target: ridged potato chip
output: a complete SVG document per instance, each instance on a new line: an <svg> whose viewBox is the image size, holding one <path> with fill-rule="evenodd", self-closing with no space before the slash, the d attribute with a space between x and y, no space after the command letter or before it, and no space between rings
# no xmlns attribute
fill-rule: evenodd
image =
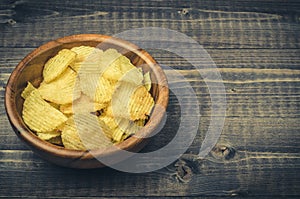
<svg viewBox="0 0 300 199"><path fill-rule="evenodd" d="M23 105L22 116L24 121L28 126L31 129L37 132L49 132L53 131L59 126L67 120L67 117L59 111L53 107L45 101L42 98L38 90L35 89L29 94L25 100Z"/></svg>
<svg viewBox="0 0 300 199"><path fill-rule="evenodd" d="M130 97L134 92L136 88L133 84L122 82L124 83L121 83L119 82L112 96L112 98L111 102L106 109L106 114L111 117L120 117L128 119L130 119L129 104Z"/></svg>
<svg viewBox="0 0 300 199"><path fill-rule="evenodd" d="M130 119L132 120L147 119L150 114L152 109L154 105L154 101L152 97L145 87L146 86L141 86L139 87L138 87L130 98L129 108L130 112Z"/></svg>
<svg viewBox="0 0 300 199"><path fill-rule="evenodd" d="M110 81L103 77L103 76L95 74L81 74L80 77L80 85L82 92L88 96L96 102L102 104L108 103L111 99L113 90L114 90L114 86L111 85Z"/></svg>
<svg viewBox="0 0 300 199"><path fill-rule="evenodd" d="M143 77L142 70L139 68L135 68L137 67L133 68L126 72L119 81L123 81L119 83L121 83L124 82L134 84L136 86L142 85L143 83Z"/></svg>
<svg viewBox="0 0 300 199"><path fill-rule="evenodd" d="M144 74L144 78L143 83L147 90L148 91L150 91L151 87L151 82L152 84L151 80L150 73L148 72Z"/></svg>
<svg viewBox="0 0 300 199"><path fill-rule="evenodd" d="M55 130L51 132L38 132L37 135L40 139L47 141L53 138L58 137L62 134L61 133L59 130Z"/></svg>
<svg viewBox="0 0 300 199"><path fill-rule="evenodd" d="M114 93L112 99L111 104L107 107L106 111L107 115L111 116L112 117L121 117L129 119L133 121L136 120L143 119L147 119L150 114L152 109L154 105L154 101L152 97L145 87L145 86L142 85L137 87L135 85L128 83L121 83L123 84L119 84Z"/></svg>
<svg viewBox="0 0 300 199"><path fill-rule="evenodd" d="M63 128L62 129L61 136L62 142L65 148L69 149L80 150L86 150L86 147L84 146L78 133L76 125L75 125L73 117L70 117Z"/></svg>
<svg viewBox="0 0 300 199"><path fill-rule="evenodd" d="M83 95L72 103L60 105L60 111L65 114L86 113L90 113L98 111L100 111L106 107L106 104L103 104L95 102L87 96L83 94Z"/></svg>
<svg viewBox="0 0 300 199"><path fill-rule="evenodd" d="M21 94L21 96L25 99L29 96L32 91L36 89L30 82L27 82L27 85Z"/></svg>
<svg viewBox="0 0 300 199"><path fill-rule="evenodd" d="M123 56L114 49L109 49L105 51L104 52L101 61L101 63L100 63L103 69L103 77L110 80L114 82L117 82L123 75L123 74L119 66L119 64L114 64L120 56Z"/></svg>
<svg viewBox="0 0 300 199"><path fill-rule="evenodd" d="M118 65L118 68L120 68L121 72L124 74L130 70L136 68L126 56L119 56L121 57L117 57L119 58L112 63Z"/></svg>
<svg viewBox="0 0 300 199"><path fill-rule="evenodd" d="M39 88L38 89L41 95L45 100L56 103L57 104L65 104L72 103L72 101L78 99L80 96L81 91L79 86L77 86L76 82L77 74L72 69L68 68L67 68L61 76L49 83L43 82L41 83Z"/></svg>
<svg viewBox="0 0 300 199"><path fill-rule="evenodd" d="M76 58L70 65L70 66L74 71L78 72L82 65L83 67L81 73L89 72L89 69L94 68L92 71L97 72L99 72L100 66L100 64L99 63L103 53L103 51L97 48L88 46L80 46L78 47L74 47L70 50L76 52L77 54Z"/></svg>
<svg viewBox="0 0 300 199"><path fill-rule="evenodd" d="M90 114L76 114L71 118L70 119L74 121L72 122L73 121L68 122L71 124L73 133L71 135L71 131L67 129L67 133L65 136L65 130L62 131L62 139L65 146L66 139L65 141L67 135L68 135L70 140L72 136L76 137L75 140L76 140L75 144L69 140L67 142L69 146L74 147L77 145L80 146L78 140L84 147L85 148L90 150L93 149L98 149L105 148L111 145L113 145L112 144L111 140L107 137L106 138L105 134L99 124L98 117ZM76 132L73 132L75 128Z"/></svg>
<svg viewBox="0 0 300 199"><path fill-rule="evenodd" d="M63 50L59 51L57 55L49 59L45 64L43 72L44 81L47 83L51 82L52 81L62 74L70 64L74 61L76 57L76 53L68 49L61 49Z"/></svg>
<svg viewBox="0 0 300 199"><path fill-rule="evenodd" d="M105 130L103 131L107 130L106 134L110 133L109 134L113 141L118 142L120 141L123 135L130 124L130 122L128 119L122 118L117 118L111 117L105 114L104 114L99 117L100 124L102 122L106 125L104 126L100 126Z"/></svg>
<svg viewBox="0 0 300 199"><path fill-rule="evenodd" d="M137 68L131 63L129 59L116 51L117 50L107 49L103 54L103 56L108 56L104 59L107 61L103 61L102 62L102 63L105 68L103 73L103 77L108 78L106 79L113 81L111 82L116 83L119 81L123 81L133 83L137 85L141 84L143 80L143 77L141 69ZM111 57L110 61L106 60Z"/></svg>
<svg viewBox="0 0 300 199"><path fill-rule="evenodd" d="M106 125L101 125L101 126L104 130L107 136L112 138L113 142L118 143L122 141L127 138L127 137L136 133L137 132L144 126L145 120L130 121L129 119L115 117L111 117L104 113L99 117L99 121L105 124Z"/></svg>
<svg viewBox="0 0 300 199"><path fill-rule="evenodd" d="M71 48L71 51L75 52L77 55L75 61L76 62L80 62L84 61L88 58L92 56L93 56L93 54L99 53L103 53L103 51L97 48L89 46L77 46L79 47L75 47Z"/></svg>
<svg viewBox="0 0 300 199"><path fill-rule="evenodd" d="M130 136L135 134L140 130L143 128L145 121L146 120L139 120L135 121L130 121L130 122L127 128L123 133L121 137L115 137L119 139L117 140L115 139L117 144L118 143L119 143L123 141L129 137Z"/></svg>

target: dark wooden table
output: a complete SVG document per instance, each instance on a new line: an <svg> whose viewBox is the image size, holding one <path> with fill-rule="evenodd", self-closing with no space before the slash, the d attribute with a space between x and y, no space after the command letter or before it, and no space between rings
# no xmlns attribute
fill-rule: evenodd
<svg viewBox="0 0 300 199"><path fill-rule="evenodd" d="M0 158L0 197L53 197L58 198L81 197L92 197L115 198L124 197L201 196L211 198L218 196L300 196L300 127L299 123L300 87L300 1L249 1L245 0L227 1L133 1L76 1L0 0ZM164 51L147 49L159 63L171 67L185 76L196 92L200 105L201 120L197 136L193 143L183 157L164 168L150 173L135 174L117 171L110 168L87 170L78 170L59 167L45 161L34 154L17 138L8 122L4 106L5 85L13 69L24 56L43 43L64 36L83 33L93 33L113 35L126 30L143 27L160 27L178 31L194 39L207 50L222 76L227 98L225 125L214 149L203 159L194 160L207 131L210 119L219 116L211 114L211 103L208 89L205 83L186 60L174 54ZM175 96L171 92L168 110L169 116L166 125L161 133L154 137L143 152L155 150L167 144L174 135L178 126L180 110Z"/></svg>

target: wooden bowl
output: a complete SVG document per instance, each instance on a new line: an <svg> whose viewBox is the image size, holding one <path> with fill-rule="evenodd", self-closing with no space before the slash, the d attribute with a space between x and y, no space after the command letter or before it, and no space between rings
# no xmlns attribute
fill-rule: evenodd
<svg viewBox="0 0 300 199"><path fill-rule="evenodd" d="M58 53L58 51L64 48L70 48L83 45L94 46L101 44L100 48L104 50L110 48L114 48L130 59L133 64L137 67L141 67L146 71L150 71L151 79L153 83L150 91L158 108L155 106L147 123L136 135L142 134L150 137L160 123L164 115L163 109L167 108L169 91L166 76L160 67L152 57L146 52L133 44L123 40L104 35L92 34L82 34L69 36L52 41L41 46L30 53L20 62L12 73L9 79L6 87L5 100L6 111L10 122L17 136L22 140L36 153L44 159L61 166L76 168L97 168L105 166L104 164L94 157L102 157L117 156L120 151L114 148L103 151L103 150L84 151L66 149L63 147L57 146L42 140L37 137L24 123L21 115L24 101L20 95L29 80L36 88L42 80L42 72L45 62L51 57ZM133 152L139 152L146 144L149 138L133 136L115 146L121 149ZM121 159L115 162L122 161Z"/></svg>

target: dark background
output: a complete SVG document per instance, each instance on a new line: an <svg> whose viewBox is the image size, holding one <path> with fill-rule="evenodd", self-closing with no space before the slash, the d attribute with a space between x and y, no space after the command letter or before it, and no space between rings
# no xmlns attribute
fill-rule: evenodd
<svg viewBox="0 0 300 199"><path fill-rule="evenodd" d="M0 0L0 157L0 197L53 197L57 198L82 197L92 197L115 198L126 197L201 196L208 198L219 196L270 196L289 196L300 197L300 156L299 152L300 146L299 106L300 102L300 40L300 5L299 1L255 1L245 0L225 1L221 0L211 1L96 1L54 1L22 0L18 1ZM210 113L211 104L207 86L201 77L188 62L174 54L153 49L147 49L159 63L172 67L185 76L194 89L200 102L201 121L196 139L184 156L167 167L151 173L135 174L120 172L109 168L89 170L77 170L59 167L46 162L34 154L17 138L9 124L4 107L4 99L5 85L11 72L21 59L35 48L48 41L68 35L83 33L93 33L111 35L130 29L142 27L163 27L181 32L194 39L205 48L218 67L226 87L227 103L225 126L216 146L205 159L193 161L207 130L211 117L219 117ZM168 111L168 121L162 132L152 139L143 152L152 151L162 147L172 139L180 122L180 109L176 97L171 93ZM159 159L153 157L154 162Z"/></svg>

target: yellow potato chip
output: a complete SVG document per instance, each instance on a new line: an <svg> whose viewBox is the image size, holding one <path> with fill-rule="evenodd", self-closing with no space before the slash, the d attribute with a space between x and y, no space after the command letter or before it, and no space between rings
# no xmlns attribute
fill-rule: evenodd
<svg viewBox="0 0 300 199"><path fill-rule="evenodd" d="M102 63L105 68L104 72L103 73L103 77L107 78L113 82L122 81L133 83L137 85L141 84L143 80L143 75L141 69L137 68L132 64L128 58L119 53L115 50L114 50L108 49L110 50L105 51L103 55L104 56L105 56L107 52L112 58L110 59L114 61L112 63L108 61Z"/></svg>
<svg viewBox="0 0 300 199"><path fill-rule="evenodd" d="M66 70L70 63L71 63L75 60L76 56L76 53L72 51L67 49L63 49L58 52L58 54L51 58L47 61L44 67L43 74L44 80L47 84L55 79Z"/></svg>
<svg viewBox="0 0 300 199"><path fill-rule="evenodd" d="M142 119L142 120L131 121L130 124L126 130L125 134L126 133L128 135L132 135L136 133L142 128L143 128L144 124L145 124L145 120Z"/></svg>
<svg viewBox="0 0 300 199"><path fill-rule="evenodd" d="M116 118L108 116L106 113L105 113L100 116L99 117L99 121L103 122L106 126L108 128L104 130L108 130L106 134L111 134L111 136L114 142L118 143L122 141L127 138L127 137L136 133L137 132L144 126L145 120L130 121L130 120L124 118L120 118L116 117Z"/></svg>
<svg viewBox="0 0 300 199"><path fill-rule="evenodd" d="M139 130L143 128L145 120L130 121L125 119L122 119L123 123L124 124L120 123L120 126L123 125L124 127L122 128L119 127L119 126L115 129L113 131L113 140L115 143L119 143L123 141L130 136L136 134ZM126 129L124 129L125 125L126 125Z"/></svg>
<svg viewBox="0 0 300 199"><path fill-rule="evenodd" d="M114 64L117 59L122 55L119 53L114 49L109 49L105 51L104 50L100 65L101 63L103 73L103 77L112 81L116 82L121 78L123 74L120 68L119 64Z"/></svg>
<svg viewBox="0 0 300 199"><path fill-rule="evenodd" d="M68 68L67 68L61 76L57 78L53 81L49 83L43 82L41 84L39 88L38 89L43 99L47 100L48 101L53 102L57 104L66 104L70 103L74 100L78 99L80 96L81 91L79 85L78 87L76 83L77 73L72 70Z"/></svg>
<svg viewBox="0 0 300 199"><path fill-rule="evenodd" d="M117 64L123 74L124 74L130 70L134 68L136 68L126 56L121 56L112 64Z"/></svg>
<svg viewBox="0 0 300 199"><path fill-rule="evenodd" d="M147 119L151 112L152 108L154 105L154 101L152 97L145 87L146 86L137 86L133 84L123 82L118 85L113 94L111 103L106 110L106 114L112 117L120 117L132 120Z"/></svg>
<svg viewBox="0 0 300 199"><path fill-rule="evenodd" d="M119 82L112 96L112 98L111 102L108 106L105 111L108 116L113 117L119 117L123 118L130 119L129 105L129 101L130 97L134 92L136 88L133 84L122 82L124 83L121 83Z"/></svg>
<svg viewBox="0 0 300 199"><path fill-rule="evenodd" d="M76 62L80 62L85 61L90 55L91 57L93 53L99 52L103 51L97 48L89 46L77 46L79 47L75 47L71 48L71 51L75 52L77 55L75 61Z"/></svg>
<svg viewBox="0 0 300 199"><path fill-rule="evenodd" d="M138 87L130 98L129 108L130 112L130 119L132 120L147 119L150 114L152 109L154 105L154 101L152 97L145 87L146 86L141 86L139 87Z"/></svg>
<svg viewBox="0 0 300 199"><path fill-rule="evenodd" d="M89 113L102 110L103 109L106 107L106 104L102 104L95 102L85 95L81 95L81 97L74 101L72 105L72 103L60 105L60 111L65 114L83 113L87 112Z"/></svg>
<svg viewBox="0 0 300 199"><path fill-rule="evenodd" d="M116 128L117 128L115 121L114 123L114 118L112 118L108 116L106 116L102 115L98 117L99 121L99 124L101 128L103 133L110 139L112 140L112 130Z"/></svg>
<svg viewBox="0 0 300 199"><path fill-rule="evenodd" d="M61 132L59 130L55 130L51 132L37 132L37 135L40 139L48 141L49 140L53 138L57 137L61 135Z"/></svg>
<svg viewBox="0 0 300 199"><path fill-rule="evenodd" d="M23 105L22 116L24 121L28 126L31 129L37 132L50 132L56 129L56 128L67 120L67 117L62 113L50 105L45 101L44 101L40 95L39 91L35 89L29 94L25 100Z"/></svg>
<svg viewBox="0 0 300 199"><path fill-rule="evenodd" d="M105 136L105 132L101 128L97 117L90 114L76 114L68 120L65 126L62 131L61 135L62 141L65 147L70 149L85 150L98 149L105 148L113 144L112 143L109 138Z"/></svg>
<svg viewBox="0 0 300 199"><path fill-rule="evenodd" d="M132 68L124 74L123 75L121 79L119 79L119 81L123 81L119 83L125 82L133 84L136 86L142 85L143 83L143 75L141 69L139 68L133 67L135 68Z"/></svg>
<svg viewBox="0 0 300 199"><path fill-rule="evenodd" d="M148 72L144 74L144 78L143 83L147 90L148 91L150 91L151 87L151 82L150 73Z"/></svg>
<svg viewBox="0 0 300 199"><path fill-rule="evenodd" d="M130 123L131 122L127 119L123 118L114 118L109 116L105 114L104 114L99 117L100 124L103 123L101 126L106 135L110 136L113 140L113 141L118 142L120 141L127 128L129 127Z"/></svg>
<svg viewBox="0 0 300 199"><path fill-rule="evenodd" d="M106 138L105 133L101 126L97 117L97 116L87 113L85 114L76 114L74 115L74 119L77 129L78 132L82 141L82 142L87 149L98 149L105 148L108 146L112 145L112 144L111 140L107 137Z"/></svg>
<svg viewBox="0 0 300 199"><path fill-rule="evenodd" d="M82 92L88 96L96 102L102 104L108 103L111 99L113 90L114 88L108 80L100 75L96 74L81 74L80 77L80 84Z"/></svg>
<svg viewBox="0 0 300 199"><path fill-rule="evenodd" d="M28 98L26 97L29 96L29 95L32 91L36 89L29 81L27 84L27 85L21 94L21 95L24 99Z"/></svg>
<svg viewBox="0 0 300 199"><path fill-rule="evenodd" d="M77 130L73 117L70 117L63 128L62 129L61 136L62 142L65 148L69 149L80 150L86 150L86 148L83 144Z"/></svg>
<svg viewBox="0 0 300 199"><path fill-rule="evenodd" d="M71 50L77 53L76 59L70 65L70 66L74 71L78 72L82 65L83 67L81 73L88 73L91 68L93 72L101 72L99 71L100 67L100 64L99 63L103 53L103 51L97 48L88 46L81 46L77 47L73 47Z"/></svg>
<svg viewBox="0 0 300 199"><path fill-rule="evenodd" d="M131 121L130 124L124 133L124 134L121 141L122 141L128 137L135 134L140 130L143 128L145 121L146 120L137 120L135 121Z"/></svg>

